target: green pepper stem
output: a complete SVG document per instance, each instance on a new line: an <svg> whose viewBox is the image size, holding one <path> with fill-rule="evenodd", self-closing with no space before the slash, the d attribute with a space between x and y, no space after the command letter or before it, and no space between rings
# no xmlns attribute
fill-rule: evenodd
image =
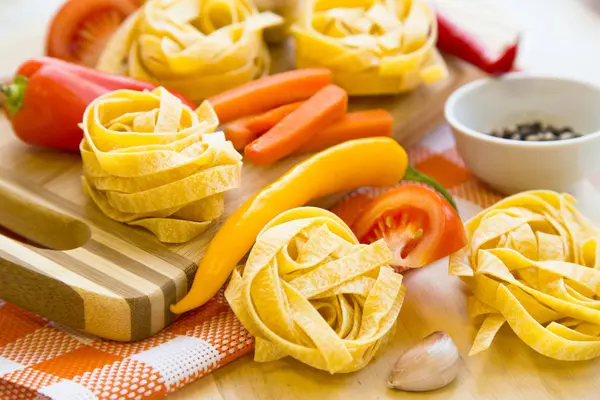
<svg viewBox="0 0 600 400"><path fill-rule="evenodd" d="M438 181L431 177L418 171L411 166L408 166L404 178L405 180L421 182L426 184L432 187L444 197L451 205L454 209L458 211L457 207L452 196Z"/></svg>
<svg viewBox="0 0 600 400"><path fill-rule="evenodd" d="M6 106L8 109L10 116L12 117L22 108L24 100L26 87L27 87L27 77L21 75L17 75L12 83L8 84L0 84L0 93L4 94L6 98Z"/></svg>

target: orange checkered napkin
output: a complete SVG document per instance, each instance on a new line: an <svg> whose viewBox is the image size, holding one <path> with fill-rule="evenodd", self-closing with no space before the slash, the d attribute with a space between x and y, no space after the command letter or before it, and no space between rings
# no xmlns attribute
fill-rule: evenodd
<svg viewBox="0 0 600 400"><path fill-rule="evenodd" d="M49 398L58 400L135 399L161 398L217 368L234 360L251 351L254 341L229 308L221 292L200 309L187 313L163 331L148 339L132 343L121 343L104 340L73 331L0 300L0 400ZM452 136L447 126L441 126L409 151L409 159L415 168L437 179L455 196L461 215L469 216L499 200L499 196L486 189L472 177L456 153ZM368 187L358 190L373 190Z"/></svg>
<svg viewBox="0 0 600 400"><path fill-rule="evenodd" d="M169 327L150 338L139 342L123 343L100 339L61 326L0 300L0 399L43 399L48 398L60 400L131 399L152 399L161 398L217 368L251 351L254 341L229 308L221 290L210 302L200 309L185 314Z"/></svg>

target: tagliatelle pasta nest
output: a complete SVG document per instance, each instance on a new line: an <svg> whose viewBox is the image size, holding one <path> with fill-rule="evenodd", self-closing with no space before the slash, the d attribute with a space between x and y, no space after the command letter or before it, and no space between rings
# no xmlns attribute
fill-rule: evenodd
<svg viewBox="0 0 600 400"><path fill-rule="evenodd" d="M470 354L475 354L488 348L501 326L507 322L520 339L539 353L558 360L587 360L600 356L600 231L577 211L573 196L547 191L531 191L512 196L485 210L465 224L469 237L469 246L450 257L450 274L459 276L468 284L474 294L468 301L470 317L484 317Z"/></svg>
<svg viewBox="0 0 600 400"><path fill-rule="evenodd" d="M96 67L102 71L121 74L176 90L192 100L199 101L262 76L268 73L270 62L269 54L262 38L262 29L283 23L283 18L271 12L258 13L252 2L247 0L150 0L128 18L115 33L105 48Z"/></svg>
<svg viewBox="0 0 600 400"><path fill-rule="evenodd" d="M225 295L238 318L256 339L255 361L264 362L290 356L313 367L334 373L355 371L364 367L393 334L396 320L401 308L405 292L401 276L388 266L393 255L383 240L367 245L360 244L345 223L329 211L310 207L303 207L284 212L270 222L258 236L245 265L234 271Z"/></svg>
<svg viewBox="0 0 600 400"><path fill-rule="evenodd" d="M298 68L313 67L325 67L333 70L335 83L347 90L350 95L393 94L411 90L423 83L429 84L446 77L448 73L445 63L436 49L437 27L434 13L428 4L420 0L306 0L301 5L297 21L292 30L296 38L296 63Z"/></svg>
<svg viewBox="0 0 600 400"><path fill-rule="evenodd" d="M209 103L205 102L195 111L185 105L176 97L163 88L158 88L151 92L140 92L128 90L118 90L97 98L86 109L83 119L84 140L81 145L84 175L83 182L85 191L107 216L117 221L146 228L154 233L160 241L171 243L186 242L206 230L214 220L222 214L224 207L224 192L239 186L241 171L241 156L225 138L222 132L213 133L219 123L217 117Z"/></svg>

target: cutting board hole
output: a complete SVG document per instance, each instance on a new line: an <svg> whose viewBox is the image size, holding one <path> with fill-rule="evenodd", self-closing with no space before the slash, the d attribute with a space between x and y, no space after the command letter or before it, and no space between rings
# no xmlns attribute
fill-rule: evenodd
<svg viewBox="0 0 600 400"><path fill-rule="evenodd" d="M48 250L63 251L75 249L84 246L91 237L91 232L88 226L84 223L78 221L69 227L71 228L64 231L57 231L50 235L45 235L40 237L40 235L32 235L29 237L18 234L0 225L0 236L4 236L26 245Z"/></svg>
<svg viewBox="0 0 600 400"><path fill-rule="evenodd" d="M11 239L22 243L25 244L43 249L49 249L49 248L40 244L34 242L26 238L15 233L0 225L0 235L5 236Z"/></svg>

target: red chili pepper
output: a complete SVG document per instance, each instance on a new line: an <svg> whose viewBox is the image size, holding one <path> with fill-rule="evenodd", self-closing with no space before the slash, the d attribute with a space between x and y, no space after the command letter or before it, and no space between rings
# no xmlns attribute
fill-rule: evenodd
<svg viewBox="0 0 600 400"><path fill-rule="evenodd" d="M42 67L29 77L17 75L12 84L0 86L0 90L6 95L6 102L14 132L20 139L29 144L56 148L65 150L78 151L83 135L82 131L78 126L82 119L86 106L97 97L109 91L108 89L83 79L64 69L51 65Z"/></svg>
<svg viewBox="0 0 600 400"><path fill-rule="evenodd" d="M505 73L513 70L514 65L518 50L518 42L508 46L500 56L496 57L492 56L485 46L475 38L460 27L438 12L436 16L438 25L438 36L437 47L443 52L454 55L488 73L493 75Z"/></svg>
<svg viewBox="0 0 600 400"><path fill-rule="evenodd" d="M5 102L13 128L17 137L29 144L74 151L78 151L84 133L77 125L82 121L83 114L88 104L101 95L117 89L144 90L153 90L155 85L116 75L106 74L89 68L48 57L43 57L25 62L18 70L13 83L0 85L0 93L6 97ZM194 104L181 95L174 93L188 105L195 108Z"/></svg>

